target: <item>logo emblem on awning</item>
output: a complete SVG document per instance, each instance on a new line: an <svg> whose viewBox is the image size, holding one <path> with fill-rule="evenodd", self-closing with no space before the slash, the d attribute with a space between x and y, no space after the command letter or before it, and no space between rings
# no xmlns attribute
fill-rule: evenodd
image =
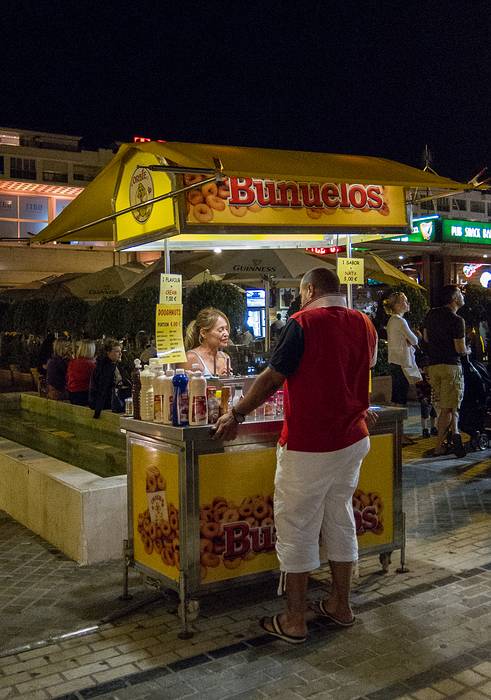
<svg viewBox="0 0 491 700"><path fill-rule="evenodd" d="M149 200L154 198L154 189L152 177L150 172L147 168L141 167L137 167L131 176L129 194L130 205L133 206L141 203L142 204ZM132 211L133 216L138 223L145 223L149 218L153 208L153 204L146 205L133 210Z"/></svg>

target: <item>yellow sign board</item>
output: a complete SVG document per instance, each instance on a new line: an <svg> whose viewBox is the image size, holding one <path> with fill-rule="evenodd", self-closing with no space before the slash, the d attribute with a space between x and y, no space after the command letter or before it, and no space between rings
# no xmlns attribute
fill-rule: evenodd
<svg viewBox="0 0 491 700"><path fill-rule="evenodd" d="M156 347L158 355L167 363L177 363L186 362L186 354L184 348L183 335L182 331L183 325L183 309L182 304L156 304Z"/></svg>
<svg viewBox="0 0 491 700"><path fill-rule="evenodd" d="M353 505L360 552L373 546L388 544L394 541L394 465L393 436L389 434L370 436L370 450L362 464L358 486L353 497Z"/></svg>
<svg viewBox="0 0 491 700"><path fill-rule="evenodd" d="M160 274L160 298L159 300L161 304L182 304L182 275L176 274Z"/></svg>
<svg viewBox="0 0 491 700"><path fill-rule="evenodd" d="M337 258L337 271L341 284L364 284L364 260L361 258Z"/></svg>
<svg viewBox="0 0 491 700"><path fill-rule="evenodd" d="M217 225L223 227L245 226L292 227L318 227L322 229L335 227L364 228L407 227L407 215L404 188L395 186L367 185L330 182L309 182L277 181L244 177L245 178L227 178L223 184L210 183L194 188L186 193L186 223L195 226L199 225L202 230ZM184 185L198 184L200 176L184 175Z"/></svg>
<svg viewBox="0 0 491 700"><path fill-rule="evenodd" d="M131 460L132 470L131 489L132 515L135 561L176 581L179 579L179 458L178 454L155 448L149 445L131 444Z"/></svg>
<svg viewBox="0 0 491 700"><path fill-rule="evenodd" d="M273 516L274 477L276 465L276 448L199 455L200 504L200 556L202 584L231 579L245 575L274 570L279 567L275 551L275 534Z"/></svg>
<svg viewBox="0 0 491 700"><path fill-rule="evenodd" d="M172 190L172 184L168 175L164 172L151 171L147 166L160 164L157 156L148 152L134 151L129 156L123 167L121 178L115 199L115 213L133 205L141 203L141 207L115 218L116 234L116 240L121 241L138 236L146 235L175 228L176 224L174 209L174 202L172 197L153 204L145 205L146 201L167 193Z"/></svg>

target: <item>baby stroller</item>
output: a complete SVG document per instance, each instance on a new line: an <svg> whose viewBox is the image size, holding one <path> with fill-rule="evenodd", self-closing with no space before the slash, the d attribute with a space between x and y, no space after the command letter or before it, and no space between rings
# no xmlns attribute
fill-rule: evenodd
<svg viewBox="0 0 491 700"><path fill-rule="evenodd" d="M489 446L489 432L491 428L491 377L485 365L463 357L462 366L464 377L464 394L459 413L459 429L470 436L470 443L465 444L468 450L486 450Z"/></svg>

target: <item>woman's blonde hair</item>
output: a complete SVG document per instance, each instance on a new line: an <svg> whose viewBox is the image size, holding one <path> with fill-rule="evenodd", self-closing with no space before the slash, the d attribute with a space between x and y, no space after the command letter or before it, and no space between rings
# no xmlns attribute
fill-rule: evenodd
<svg viewBox="0 0 491 700"><path fill-rule="evenodd" d="M214 326L219 318L223 318L227 325L229 333L230 331L230 323L226 315L221 311L212 307L208 307L201 310L200 311L195 319L186 327L185 346L185 350L190 350L200 345L202 341L202 331L208 331Z"/></svg>
<svg viewBox="0 0 491 700"><path fill-rule="evenodd" d="M76 353L76 358L82 358L93 359L95 354L95 342L88 340L80 340L77 346Z"/></svg>
<svg viewBox="0 0 491 700"><path fill-rule="evenodd" d="M395 312L395 307L401 298L407 296L401 291L397 291L391 293L383 302L383 307L385 312L389 315L393 315Z"/></svg>
<svg viewBox="0 0 491 700"><path fill-rule="evenodd" d="M62 339L56 339L53 343L53 355L65 358L71 357L72 354L71 349L71 344L69 341Z"/></svg>

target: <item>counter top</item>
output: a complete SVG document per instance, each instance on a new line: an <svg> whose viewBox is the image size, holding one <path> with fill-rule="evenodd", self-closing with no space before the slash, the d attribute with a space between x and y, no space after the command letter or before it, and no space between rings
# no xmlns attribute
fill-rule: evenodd
<svg viewBox="0 0 491 700"><path fill-rule="evenodd" d="M177 427L122 417L120 422L121 430L154 438L176 442L199 441L199 442L212 441L211 425L199 426L189 426ZM237 440L232 442L246 442L261 435L265 439L273 440L275 434L279 434L284 418L274 417L269 418L265 417L258 418L249 417L239 427ZM378 413L379 419L376 424L375 432L379 432L381 427L396 422L404 420L407 416L407 409L389 406L371 406L370 408ZM213 441L217 446L222 441Z"/></svg>

